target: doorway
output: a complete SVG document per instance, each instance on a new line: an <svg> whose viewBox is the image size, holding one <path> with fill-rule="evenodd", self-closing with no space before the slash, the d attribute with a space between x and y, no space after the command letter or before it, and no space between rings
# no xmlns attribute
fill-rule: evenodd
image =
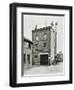
<svg viewBox="0 0 74 90"><path fill-rule="evenodd" d="M48 65L48 54L41 54L40 57L40 65Z"/></svg>

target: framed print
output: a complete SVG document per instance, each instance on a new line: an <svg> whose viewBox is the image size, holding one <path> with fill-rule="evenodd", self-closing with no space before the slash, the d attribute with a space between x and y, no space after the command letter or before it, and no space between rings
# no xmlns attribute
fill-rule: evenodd
<svg viewBox="0 0 74 90"><path fill-rule="evenodd" d="M13 3L11 4L10 5L10 86L14 87L29 86L49 85L60 84L71 84L72 82L72 7L70 6L64 6L50 5L46 5L21 3Z"/></svg>

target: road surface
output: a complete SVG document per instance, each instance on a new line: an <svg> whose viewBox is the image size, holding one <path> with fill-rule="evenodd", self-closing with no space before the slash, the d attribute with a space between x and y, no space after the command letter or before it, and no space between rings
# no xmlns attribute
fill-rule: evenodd
<svg viewBox="0 0 74 90"><path fill-rule="evenodd" d="M63 63L59 63L56 65L50 65L52 66L44 65L37 65L39 66L34 65L33 67L26 70L24 68L24 76L27 75L32 75L36 74L34 75L43 74L51 74L62 73L63 71Z"/></svg>

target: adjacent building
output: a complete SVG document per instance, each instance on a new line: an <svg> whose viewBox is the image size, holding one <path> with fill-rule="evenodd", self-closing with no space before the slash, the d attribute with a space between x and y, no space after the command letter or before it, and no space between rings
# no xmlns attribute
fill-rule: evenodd
<svg viewBox="0 0 74 90"><path fill-rule="evenodd" d="M23 56L24 54L23 58L23 62L22 65L23 63L22 67L23 65L23 70L27 69L31 67L32 67L32 46L33 42L30 40L26 38L24 38L23 47L23 54L24 52ZM23 71L22 72L23 74Z"/></svg>

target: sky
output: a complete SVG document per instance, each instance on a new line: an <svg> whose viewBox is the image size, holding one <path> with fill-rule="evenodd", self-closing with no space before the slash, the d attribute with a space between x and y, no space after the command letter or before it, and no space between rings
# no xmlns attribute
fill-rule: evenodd
<svg viewBox="0 0 74 90"><path fill-rule="evenodd" d="M24 26L23 24L24 28L23 26L24 32L23 30L24 34L24 38L25 37L31 40L32 40L32 30L36 29L35 28L35 25L37 25L37 28L41 28L47 26L51 26L51 22L53 22L55 24L56 21L58 23L57 28L57 52L62 51L63 53L63 46L64 42L63 44L64 34L64 16L49 16L35 15L24 15L23 22L24 20Z"/></svg>

